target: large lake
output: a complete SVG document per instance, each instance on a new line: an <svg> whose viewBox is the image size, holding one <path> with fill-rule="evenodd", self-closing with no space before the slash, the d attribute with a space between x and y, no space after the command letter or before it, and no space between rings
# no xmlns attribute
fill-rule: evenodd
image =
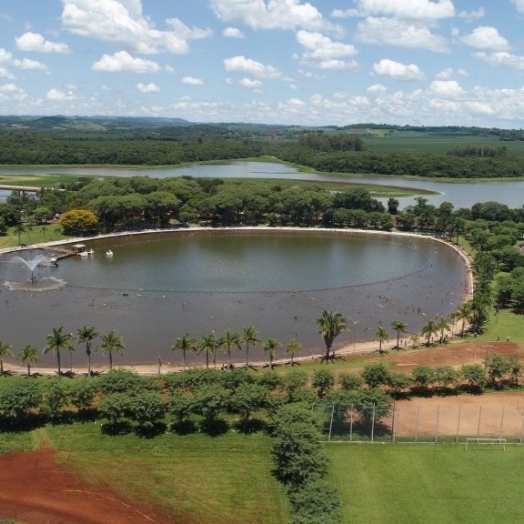
<svg viewBox="0 0 524 524"><path fill-rule="evenodd" d="M182 176L230 178L254 178L328 181L352 184L365 184L388 185L434 191L439 194L433 195L424 195L428 202L437 206L443 202L451 202L456 208L463 207L469 208L477 202L496 201L506 204L512 208L520 208L524 203L524 181L492 182L478 182L468 181L446 182L426 179L410 180L400 177L368 176L358 177L312 173L302 173L293 167L272 163L245 162L241 161L221 164L208 164L179 168L175 167L151 169L109 168L62 168L58 167L46 168L0 168L0 175L27 173L31 174L48 173L99 176L115 176L126 177L147 175L156 178L164 178ZM399 199L402 208L415 202L413 197L404 197ZM4 197L9 193L3 192Z"/></svg>
<svg viewBox="0 0 524 524"><path fill-rule="evenodd" d="M389 325L396 319L407 321L410 332L418 332L428 319L452 313L463 298L467 279L463 262L454 250L425 238L343 232L272 230L227 230L189 231L121 236L86 242L95 252L88 257L72 257L61 261L57 269L42 269L40 265L35 272L41 283L54 279L65 282L61 288L37 292L29 282L29 269L13 254L0 258L0 278L4 284L0 296L0 332L2 340L13 343L16 352L29 342L42 349L52 327L64 325L67 331L74 332L84 324L93 325L103 333L115 328L125 339L126 355L116 358L117 363L143 364L156 362L159 354L164 362L179 363L181 356L170 351L174 339L188 332L197 339L201 333L215 332L218 337L228 328L238 331L253 324L262 338L275 337L285 346L293 336L303 345L305 355L321 352L323 345L314 323L324 309L337 310L350 318L351 331L337 338L337 345L372 339L380 322L395 336ZM74 364L83 364L86 358L81 345L74 356ZM16 283L27 291L9 290L5 281ZM36 251L24 255L30 261L42 254ZM42 362L53 366L54 357L47 355ZM266 358L259 349L252 352L256 359ZM108 248L114 252L113 258L105 256ZM217 358L222 363L226 356L219 354ZM100 355L94 361L106 363Z"/></svg>

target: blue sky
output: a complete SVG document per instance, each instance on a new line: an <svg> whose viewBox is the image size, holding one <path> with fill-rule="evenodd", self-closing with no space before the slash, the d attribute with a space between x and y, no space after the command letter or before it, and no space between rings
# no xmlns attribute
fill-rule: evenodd
<svg viewBox="0 0 524 524"><path fill-rule="evenodd" d="M0 5L0 114L63 115L170 116L197 122L249 122L304 125L343 125L365 122L420 125L457 125L511 128L524 128L524 0L52 0L1 0Z"/></svg>

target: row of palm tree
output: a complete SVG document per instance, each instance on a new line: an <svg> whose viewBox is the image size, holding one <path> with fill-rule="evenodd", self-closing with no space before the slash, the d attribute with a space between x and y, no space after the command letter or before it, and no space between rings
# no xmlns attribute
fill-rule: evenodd
<svg viewBox="0 0 524 524"><path fill-rule="evenodd" d="M101 343L95 349L95 351L109 356L109 366L111 370L113 366L113 353L123 354L125 346L122 337L112 330L105 334L101 335L91 326L84 326L77 331L76 337L71 333L66 332L63 326L57 328L53 328L52 332L47 336L46 345L42 351L43 354L54 353L57 359L57 372L60 377L62 373L61 368L61 350L74 351L74 343L75 338L78 343L85 344L88 361L88 375L91 375L91 365L92 343L94 339L100 336ZM39 350L31 344L27 344L21 351L16 354L16 358L24 365L27 365L27 372L29 376L31 372L31 364L38 362L39 358ZM6 357L13 356L11 344L6 343L0 340L0 375L4 375L3 360Z"/></svg>
<svg viewBox="0 0 524 524"><path fill-rule="evenodd" d="M209 368L209 357L215 354L217 349L222 349L227 355L228 368L231 369L232 365L232 351L241 351L244 343L246 354L245 366L247 369L250 365L249 356L249 350L262 342L259 338L259 334L253 325L243 329L242 335L228 328L221 337L216 337L214 333L201 334L199 341L193 338L187 333L175 340L171 348L173 350L181 350L183 357L183 370L186 370L186 356L187 352L205 353L206 362L206 368ZM273 368L277 350L283 345L274 338L270 337L263 342L262 348L268 352L270 368ZM294 365L294 356L300 352L302 346L293 338L285 348L291 359L290 364Z"/></svg>

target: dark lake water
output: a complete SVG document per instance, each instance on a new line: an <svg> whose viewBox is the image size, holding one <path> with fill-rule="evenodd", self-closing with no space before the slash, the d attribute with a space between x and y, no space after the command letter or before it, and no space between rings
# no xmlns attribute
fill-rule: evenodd
<svg viewBox="0 0 524 524"><path fill-rule="evenodd" d="M0 279L3 283L0 299L0 332L2 340L12 343L16 352L29 342L42 349L52 327L63 325L67 331L74 332L86 323L103 332L114 329L125 338L125 357L116 357L117 363L137 364L156 363L159 354L164 362L181 362L180 354L169 351L174 339L188 332L195 338L213 331L218 337L228 328L241 332L243 327L254 325L262 338L275 337L285 346L292 337L302 343L304 356L320 352L324 348L314 322L325 309L337 310L350 319L351 331L340 336L336 346L372 339L380 322L395 337L389 326L394 319L407 321L409 331L418 332L428 319L455 311L465 292L466 274L462 261L455 251L428 239L403 236L316 231L214 230L201 232L194 231L114 237L85 242L95 253L87 258L73 257L60 261L58 268L37 267L35 273L39 281L35 286L29 283L30 269L13 254L0 257ZM81 345L74 356L74 363L81 364L85 361L84 349ZM24 255L30 262L43 253L36 251ZM15 283L26 291L8 289L6 281ZM251 354L258 359L265 358L262 351L255 349ZM55 358L46 355L41 362L53 365ZM34 289L48 283L52 284L46 292ZM105 255L109 248L115 253L111 258ZM224 362L225 356L218 353L217 360ZM94 361L106 362L100 355ZM243 352L235 356L243 360Z"/></svg>

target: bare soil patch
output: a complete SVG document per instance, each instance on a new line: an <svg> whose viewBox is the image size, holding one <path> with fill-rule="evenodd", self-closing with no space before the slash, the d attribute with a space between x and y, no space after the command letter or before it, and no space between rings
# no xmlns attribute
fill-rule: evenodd
<svg viewBox="0 0 524 524"><path fill-rule="evenodd" d="M140 507L105 487L88 485L64 471L56 462L54 454L51 450L41 450L30 453L11 453L0 456L0 519L10 519L29 524L168 524L169 521L146 508Z"/></svg>

